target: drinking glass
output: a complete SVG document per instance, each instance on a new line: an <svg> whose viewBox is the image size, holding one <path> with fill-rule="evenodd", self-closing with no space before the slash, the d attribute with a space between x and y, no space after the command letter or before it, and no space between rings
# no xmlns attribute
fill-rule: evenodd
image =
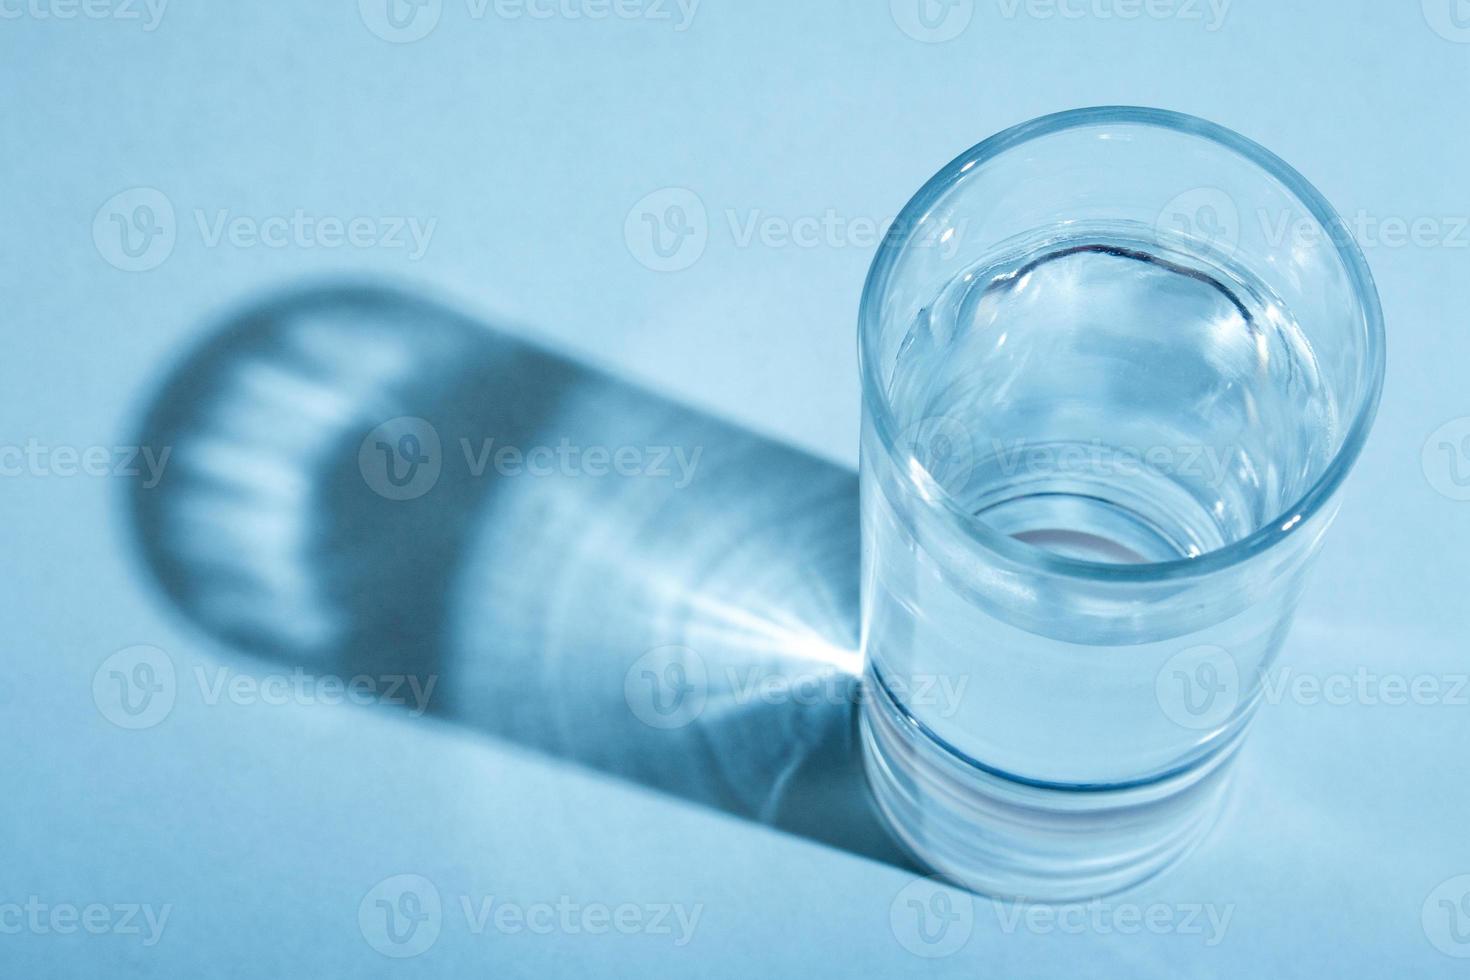
<svg viewBox="0 0 1470 980"><path fill-rule="evenodd" d="M865 764L875 797L895 836L925 865L988 894L1059 902L1108 894L1157 873L1187 852L1209 828L1304 583L1375 413L1385 368L1381 311L1369 270L1341 219L1303 177L1263 147L1200 118L1146 108L1110 107L1063 112L1016 126L966 151L919 190L889 232L870 270L859 319L864 422L861 447L862 629L867 689L862 712Z"/></svg>

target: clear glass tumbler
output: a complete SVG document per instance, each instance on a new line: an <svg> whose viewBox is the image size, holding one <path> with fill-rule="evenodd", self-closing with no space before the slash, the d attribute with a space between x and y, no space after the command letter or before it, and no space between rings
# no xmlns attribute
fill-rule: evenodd
<svg viewBox="0 0 1470 980"><path fill-rule="evenodd" d="M1268 669L1282 644L1309 565L1336 510L1339 489L1369 431L1382 385L1384 346L1379 300L1363 257L1340 218L1303 177L1261 146L1198 118L1158 110L1116 107L1071 111L1025 123L973 147L941 171L908 204L876 256L861 303L863 627L868 689L862 713L867 774L893 832L926 865L980 892L1054 902L1101 896L1151 876L1184 854L1209 826Z"/></svg>

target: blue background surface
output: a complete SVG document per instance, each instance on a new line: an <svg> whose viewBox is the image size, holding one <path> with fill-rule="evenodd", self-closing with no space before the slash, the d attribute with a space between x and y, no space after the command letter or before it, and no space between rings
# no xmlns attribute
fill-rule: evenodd
<svg viewBox="0 0 1470 980"><path fill-rule="evenodd" d="M0 4L0 131L5 134L0 444L119 446L180 352L233 305L300 279L349 274L386 278L535 334L678 399L847 466L856 466L858 393L853 321L874 242L852 228L812 247L739 234L753 217L881 222L942 164L988 134L1036 115L1086 104L1149 104L1205 116L1266 144L1303 172L1344 215L1421 224L1417 242L1377 232L1364 245L1386 308L1390 360L1382 409L1287 645L1284 663L1317 676L1368 671L1452 683L1469 670L1470 507L1454 478L1470 471L1470 388L1470 233L1465 161L1470 153L1470 8L1455 2L1232 0L1218 22L1208 4L1158 3L1129 18L1127 0L1075 0L1064 8L983 0L953 6L949 41L921 40L904 2L702 0L685 26L676 4L620 6L648 17L535 17L448 0L423 9L433 29L408 44L379 37L372 4L172 2L151 29L147 7L89 6L107 17L66 17L65 0ZM1160 935L1007 923L1005 908L976 898L962 949L928 960L891 927L891 908L912 875L439 724L360 707L204 703L183 697L162 725L125 732L98 713L91 678L110 653L137 643L164 648L181 670L234 661L169 609L142 573L127 536L118 479L47 474L2 479L5 676L0 701L7 779L0 819L0 902L172 905L161 940L24 928L0 934L0 972L8 976L179 975L395 975L1458 976L1470 947L1425 926L1470 868L1470 704L1448 696L1428 705L1268 703L1244 752L1225 821L1188 864L1113 902L1232 908L1223 942L1178 928ZM700 906L698 929L682 948L665 935L472 933L452 907L459 895ZM195 215L265 216L408 216L435 223L427 248L213 245ZM390 960L366 943L356 911L373 884L402 872L434 880L446 903L442 933L421 956ZM113 196L141 186L161 192L175 211L173 250L146 271L127 272L92 227ZM678 271L654 271L630 214L645 196L671 187L695 194L709 216L702 255Z"/></svg>

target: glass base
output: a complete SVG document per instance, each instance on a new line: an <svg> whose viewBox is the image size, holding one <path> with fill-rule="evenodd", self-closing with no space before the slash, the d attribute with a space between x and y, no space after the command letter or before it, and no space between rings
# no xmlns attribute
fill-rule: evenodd
<svg viewBox="0 0 1470 980"><path fill-rule="evenodd" d="M934 739L909 717L869 672L861 717L865 769L876 803L896 838L920 864L964 887L993 897L1040 902L1071 902L1103 897L1140 883L1176 863L1206 836L1220 811L1244 725L1228 743L1192 767L1157 780L1128 786L1063 788L1025 783L984 769Z"/></svg>

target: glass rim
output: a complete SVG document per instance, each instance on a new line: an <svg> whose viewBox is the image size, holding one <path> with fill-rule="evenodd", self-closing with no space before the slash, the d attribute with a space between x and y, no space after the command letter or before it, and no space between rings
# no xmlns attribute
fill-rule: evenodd
<svg viewBox="0 0 1470 980"><path fill-rule="evenodd" d="M1099 106L1052 113L1009 127L964 151L930 178L904 207L881 244L869 269L859 307L858 351L863 401L870 407L878 440L906 483L937 504L951 526L969 540L1030 571L1088 580L1148 582L1204 576L1246 562L1308 525L1339 488L1361 453L1379 404L1385 371L1385 338L1380 298L1363 253L1338 213L1303 175L1263 146L1223 126L1184 113L1140 106ZM1329 234L1363 314L1363 362L1368 388L1359 402L1338 449L1311 487L1275 518L1240 539L1196 557L1132 564L1114 564L1063 556L1004 535L964 509L920 467L925 485L908 465L912 455L897 445L893 407L883 384L878 358L881 324L879 308L894 267L910 236L904 230L916 228L940 197L974 166L1027 142L1067 130L1109 123L1151 127L1200 137L1238 155L1281 183Z"/></svg>

